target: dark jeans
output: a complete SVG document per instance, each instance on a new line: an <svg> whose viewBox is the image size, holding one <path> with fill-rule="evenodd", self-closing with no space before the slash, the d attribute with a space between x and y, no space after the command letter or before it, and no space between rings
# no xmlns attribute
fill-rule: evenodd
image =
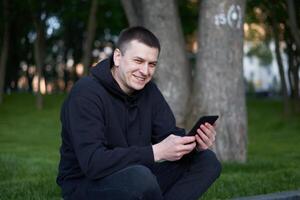
<svg viewBox="0 0 300 200"><path fill-rule="evenodd" d="M65 197L65 199L110 200L118 200L122 199L127 200L181 200L195 200L199 198L219 176L221 171L221 165L212 151L207 150L202 152L194 152L184 157L180 161L156 163L149 168L141 165L136 165L130 166L104 178L99 180L84 180L80 182L69 197Z"/></svg>

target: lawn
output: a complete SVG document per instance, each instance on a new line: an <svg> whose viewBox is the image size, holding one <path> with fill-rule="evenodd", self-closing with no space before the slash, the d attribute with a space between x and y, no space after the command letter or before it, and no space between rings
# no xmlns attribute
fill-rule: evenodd
<svg viewBox="0 0 300 200"><path fill-rule="evenodd" d="M60 134L59 109L65 95L61 95L45 96L45 108L40 111L36 110L34 106L34 96L27 94L13 94L5 97L4 105L0 105L0 199L6 200L13 199L60 199L60 192L58 187L55 182L58 160L59 156L58 151L60 143ZM246 164L228 163L224 163L222 175L214 185L205 195L203 199L228 199L234 197L267 193L280 191L300 189L300 116L295 117L285 118L281 115L281 102L276 100L256 99L248 99L248 105L249 137L248 162Z"/></svg>

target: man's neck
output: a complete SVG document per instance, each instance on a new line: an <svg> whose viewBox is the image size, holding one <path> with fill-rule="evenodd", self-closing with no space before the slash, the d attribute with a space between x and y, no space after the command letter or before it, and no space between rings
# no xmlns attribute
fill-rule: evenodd
<svg viewBox="0 0 300 200"><path fill-rule="evenodd" d="M121 89L124 93L130 96L132 93L129 89L124 86L116 73L117 69L118 70L116 66L113 66L111 69L111 73L113 78L117 83Z"/></svg>

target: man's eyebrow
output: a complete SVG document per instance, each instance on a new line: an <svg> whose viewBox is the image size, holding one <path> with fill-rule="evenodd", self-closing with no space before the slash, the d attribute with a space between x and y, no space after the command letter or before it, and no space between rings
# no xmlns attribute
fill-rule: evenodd
<svg viewBox="0 0 300 200"><path fill-rule="evenodd" d="M133 57L133 59L146 60L138 56L134 56L136 57Z"/></svg>
<svg viewBox="0 0 300 200"><path fill-rule="evenodd" d="M148 62L152 64L157 64L158 61L151 61L153 62Z"/></svg>
<svg viewBox="0 0 300 200"><path fill-rule="evenodd" d="M133 57L133 59L137 59L145 61L145 59L141 57L137 56ZM159 61L156 60L155 61L151 61L148 63L157 63Z"/></svg>
<svg viewBox="0 0 300 200"><path fill-rule="evenodd" d="M134 60L137 60L135 59L145 61L145 59L141 57L137 56L133 57ZM150 61L149 63L153 64L157 64L158 61L157 60L155 61Z"/></svg>

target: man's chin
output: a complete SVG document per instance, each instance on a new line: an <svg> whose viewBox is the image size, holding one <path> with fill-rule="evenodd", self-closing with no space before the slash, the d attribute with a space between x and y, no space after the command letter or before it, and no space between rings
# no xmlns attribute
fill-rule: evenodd
<svg viewBox="0 0 300 200"><path fill-rule="evenodd" d="M135 90L141 90L145 87L146 83L144 84L135 84L133 88Z"/></svg>

